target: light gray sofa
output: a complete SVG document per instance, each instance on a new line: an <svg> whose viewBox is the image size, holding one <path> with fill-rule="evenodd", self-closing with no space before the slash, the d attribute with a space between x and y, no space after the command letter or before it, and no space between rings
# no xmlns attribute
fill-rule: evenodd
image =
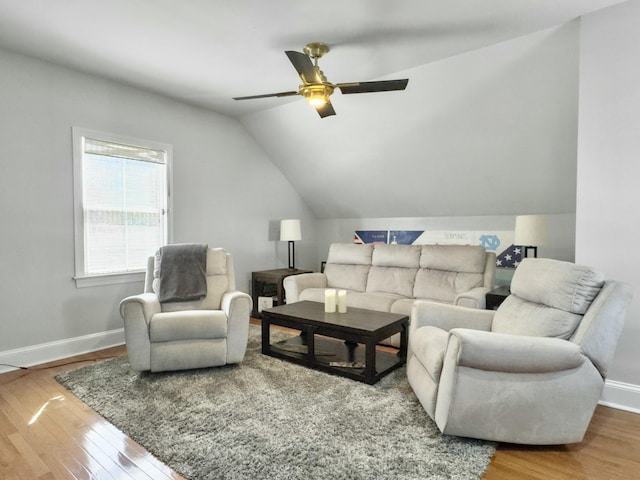
<svg viewBox="0 0 640 480"><path fill-rule="evenodd" d="M167 302L160 302L158 298L158 270L154 268L156 257L150 257L148 261L144 293L126 298L120 303L120 313L123 319L128 358L132 369L139 371L166 371L210 367L242 362L245 354L248 338L249 324L252 301L249 295L236 290L232 255L221 248L208 248L206 256L206 296L198 300Z"/></svg>
<svg viewBox="0 0 640 480"><path fill-rule="evenodd" d="M427 299L439 302L479 309L485 308L485 295L494 285L496 264L494 254L479 246L442 245L353 244L334 243L330 247L324 272L304 274L286 277L283 281L287 304L304 300L323 302L326 288L347 289L347 306L409 315L415 299ZM399 335L394 335L388 343L399 347Z"/></svg>
<svg viewBox="0 0 640 480"><path fill-rule="evenodd" d="M608 368L613 357L632 294L630 284L605 280L602 274L590 268L550 259L524 259L517 268L511 284L511 294L496 311L476 310L424 301L415 302L411 315L407 369L408 380L420 402L443 433L513 443L536 444L561 444L581 441L603 390Z"/></svg>

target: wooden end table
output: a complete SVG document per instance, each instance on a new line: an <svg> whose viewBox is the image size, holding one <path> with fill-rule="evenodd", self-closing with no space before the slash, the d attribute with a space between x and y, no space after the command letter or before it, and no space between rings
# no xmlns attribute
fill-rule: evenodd
<svg viewBox="0 0 640 480"><path fill-rule="evenodd" d="M255 318L262 318L258 306L258 296L264 296L265 289L269 289L266 296L275 296L277 299L277 305L281 305L285 303L285 298L283 285L283 281L287 276L313 272L312 271L296 269L283 268L277 269L252 272L252 293L253 307L252 316Z"/></svg>
<svg viewBox="0 0 640 480"><path fill-rule="evenodd" d="M496 310L501 304L510 294L510 285L503 285L492 290L487 293L485 297L487 310Z"/></svg>

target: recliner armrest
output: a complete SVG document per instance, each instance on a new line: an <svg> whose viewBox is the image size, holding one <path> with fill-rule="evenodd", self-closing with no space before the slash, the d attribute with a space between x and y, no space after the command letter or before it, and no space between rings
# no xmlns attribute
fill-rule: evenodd
<svg viewBox="0 0 640 480"><path fill-rule="evenodd" d="M425 300L418 300L413 303L411 314L410 330L409 334L419 328L425 326L433 326L448 331L454 328L468 328L480 330L490 330L495 311L486 310L443 304Z"/></svg>
<svg viewBox="0 0 640 480"><path fill-rule="evenodd" d="M294 303L299 301L299 297L302 291L309 288L327 288L327 278L325 273L309 273L286 276L283 281L283 286L285 290L285 295L287 303Z"/></svg>
<svg viewBox="0 0 640 480"><path fill-rule="evenodd" d="M142 294L127 297L120 302L119 310L121 316L125 322L135 317L136 313L142 317L148 325L153 315L160 312L161 308L159 300L155 293L144 293Z"/></svg>
<svg viewBox="0 0 640 480"><path fill-rule="evenodd" d="M250 314L253 305L252 299L248 294L238 291L231 291L224 293L221 299L221 308L227 316L227 354L226 363L238 363L243 360L246 350L250 319Z"/></svg>
<svg viewBox="0 0 640 480"><path fill-rule="evenodd" d="M456 358L457 365L481 370L514 373L544 373L562 371L576 368L583 364L585 359L579 346L571 342L557 338L522 336L482 331L460 328L456 328L449 331L449 341L446 354L446 358Z"/></svg>
<svg viewBox="0 0 640 480"><path fill-rule="evenodd" d="M131 366L134 370L141 371L150 370L150 348L149 325L152 317L157 313L161 313L161 306L156 294L150 292L128 297L121 301L120 306L120 313L124 323L124 327L125 339L127 347L127 354Z"/></svg>
<svg viewBox="0 0 640 480"><path fill-rule="evenodd" d="M252 305L252 298L247 294L240 291L231 291L223 293L221 300L221 308L227 316L230 319L240 313L245 314L244 310L251 311ZM236 310L242 310L242 312L236 312Z"/></svg>

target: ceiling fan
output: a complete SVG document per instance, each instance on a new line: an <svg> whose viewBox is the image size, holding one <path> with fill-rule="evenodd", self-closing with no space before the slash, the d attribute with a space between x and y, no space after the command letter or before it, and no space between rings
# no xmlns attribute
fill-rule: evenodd
<svg viewBox="0 0 640 480"><path fill-rule="evenodd" d="M399 90L405 90L409 79L380 81L343 83L331 84L319 67L317 60L330 51L328 45L318 42L314 42L306 45L303 53L295 51L284 51L287 56L300 76L302 82L297 91L290 91L267 94L239 97L234 97L234 100L242 100L299 95L303 96L317 111L321 118L337 114L336 113L329 99L337 87L344 94L366 93Z"/></svg>

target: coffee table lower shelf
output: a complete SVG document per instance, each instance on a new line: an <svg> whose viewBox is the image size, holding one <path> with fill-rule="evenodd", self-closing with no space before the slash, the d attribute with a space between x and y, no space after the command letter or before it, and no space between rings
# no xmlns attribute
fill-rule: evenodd
<svg viewBox="0 0 640 480"><path fill-rule="evenodd" d="M315 337L315 354L311 359L307 352L307 346L302 336L297 336L290 339L275 343L270 345L268 355L302 365L306 367L349 378L366 383L374 383L405 363L405 359L398 354L377 350L375 360L375 374L371 382L367 381L366 368L366 346L362 344L352 345L347 342L329 338ZM353 349L352 356L349 352Z"/></svg>

